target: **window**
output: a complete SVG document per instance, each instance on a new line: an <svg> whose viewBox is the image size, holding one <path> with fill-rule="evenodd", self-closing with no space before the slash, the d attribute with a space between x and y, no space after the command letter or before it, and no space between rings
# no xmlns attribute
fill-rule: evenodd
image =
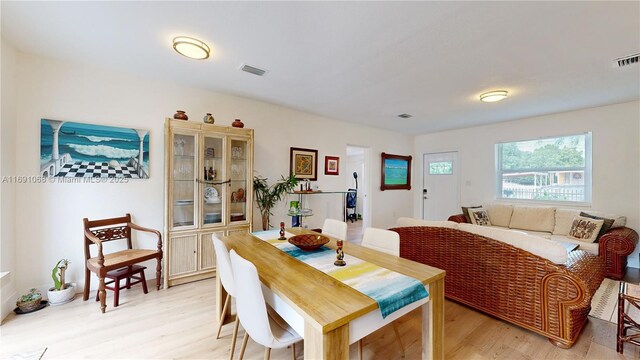
<svg viewBox="0 0 640 360"><path fill-rule="evenodd" d="M584 134L496 144L496 154L497 190L498 198L505 199L521 199L543 201L578 202L591 202L591 133Z"/></svg>
<svg viewBox="0 0 640 360"><path fill-rule="evenodd" d="M429 174L432 175L451 175L453 172L453 163L450 161L441 161L439 162L430 162L429 165Z"/></svg>

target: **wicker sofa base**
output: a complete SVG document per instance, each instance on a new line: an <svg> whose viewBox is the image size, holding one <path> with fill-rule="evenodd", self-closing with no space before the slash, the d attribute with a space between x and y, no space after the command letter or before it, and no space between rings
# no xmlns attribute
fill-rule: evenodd
<svg viewBox="0 0 640 360"><path fill-rule="evenodd" d="M560 265L505 243L456 229L423 226L392 228L400 235L400 256L445 270L447 274L445 285L445 297L544 336L559 347L568 348L574 344L586 322L591 306L591 298L604 278L604 262L602 258L584 251L574 251L569 254L567 263Z"/></svg>

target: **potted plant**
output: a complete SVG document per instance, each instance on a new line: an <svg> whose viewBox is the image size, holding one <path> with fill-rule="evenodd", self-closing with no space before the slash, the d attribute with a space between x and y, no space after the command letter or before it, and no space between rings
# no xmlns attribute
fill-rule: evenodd
<svg viewBox="0 0 640 360"><path fill-rule="evenodd" d="M17 300L16 305L22 312L29 312L35 310L41 304L42 296L40 292L36 288L32 288L29 293L23 295Z"/></svg>
<svg viewBox="0 0 640 360"><path fill-rule="evenodd" d="M267 179L260 176L255 176L253 182L253 187L256 201L262 217L262 226L263 230L267 230L270 226L269 221L270 215L272 215L271 209L280 201L285 193L293 190L296 186L298 182L293 173L287 178L281 175L281 179L270 187L267 182Z"/></svg>
<svg viewBox="0 0 640 360"><path fill-rule="evenodd" d="M52 271L52 278L54 282L54 287L50 288L47 293L49 302L52 305L60 305L72 301L75 297L75 287L71 284L65 282L65 272L70 263L68 259L61 259L54 267Z"/></svg>

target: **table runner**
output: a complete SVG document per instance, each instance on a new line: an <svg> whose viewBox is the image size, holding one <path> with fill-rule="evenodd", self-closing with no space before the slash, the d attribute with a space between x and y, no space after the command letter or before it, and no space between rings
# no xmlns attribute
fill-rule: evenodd
<svg viewBox="0 0 640 360"><path fill-rule="evenodd" d="M370 297L378 303L383 318L405 306L428 296L428 293L421 282L413 278L382 267L362 260L348 254L343 258L348 265L341 267L335 266L336 254L334 250L324 246L314 251L304 251L291 244L287 241L277 240L279 236L279 229L255 232L253 235L269 243L298 260L307 264L364 294ZM285 237L289 238L295 234L286 232Z"/></svg>

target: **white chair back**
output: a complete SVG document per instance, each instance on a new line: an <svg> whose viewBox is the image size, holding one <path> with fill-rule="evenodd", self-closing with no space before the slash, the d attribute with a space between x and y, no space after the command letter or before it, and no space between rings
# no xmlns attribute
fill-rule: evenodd
<svg viewBox="0 0 640 360"><path fill-rule="evenodd" d="M260 281L256 267L250 262L244 259L233 250L231 250L230 255L232 268L235 280L237 284L243 284L236 288L236 310L242 325L253 340L262 345L268 347L272 347L275 339L272 333Z"/></svg>
<svg viewBox="0 0 640 360"><path fill-rule="evenodd" d="M400 252L400 239L399 234L393 231L383 229L371 228L366 228L361 245L365 247L369 248L389 254L399 256Z"/></svg>
<svg viewBox="0 0 640 360"><path fill-rule="evenodd" d="M342 240L346 240L347 234L347 227L348 229L347 223L338 220L332 219L327 218L324 223L322 230L322 234L323 234Z"/></svg>
<svg viewBox="0 0 640 360"><path fill-rule="evenodd" d="M212 240L215 252L216 260L216 270L217 274L220 278L220 280L226 291L230 295L235 298L236 296L235 283L234 276L232 270L230 258L229 253L224 243L216 236L212 234Z"/></svg>

